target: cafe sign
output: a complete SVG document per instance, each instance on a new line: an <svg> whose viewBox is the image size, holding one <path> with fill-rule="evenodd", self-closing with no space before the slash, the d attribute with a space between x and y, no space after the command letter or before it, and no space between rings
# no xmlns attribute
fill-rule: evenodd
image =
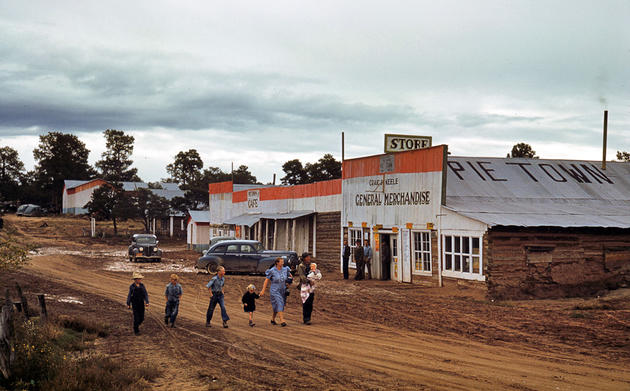
<svg viewBox="0 0 630 391"><path fill-rule="evenodd" d="M384 147L385 154L386 153L400 152L407 151L428 148L432 146L432 136L426 136L403 135L397 134L385 134Z"/></svg>

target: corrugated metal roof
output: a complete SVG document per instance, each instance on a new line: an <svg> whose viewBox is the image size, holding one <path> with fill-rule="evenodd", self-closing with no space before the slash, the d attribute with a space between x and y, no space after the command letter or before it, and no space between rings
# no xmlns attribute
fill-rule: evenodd
<svg viewBox="0 0 630 391"><path fill-rule="evenodd" d="M64 185L66 189L71 189L77 187L86 183L91 182L91 180L64 180Z"/></svg>
<svg viewBox="0 0 630 391"><path fill-rule="evenodd" d="M198 223L209 223L210 221L210 214L208 210L189 210L188 213L191 217L192 220Z"/></svg>
<svg viewBox="0 0 630 391"><path fill-rule="evenodd" d="M150 189L151 192L156 195L160 197L162 197L170 201L171 200L175 197L184 197L185 193L184 191L178 189L174 190L164 189Z"/></svg>
<svg viewBox="0 0 630 391"><path fill-rule="evenodd" d="M224 224L239 225L251 226L258 222L259 220L264 219L282 220L285 219L294 219L316 213L313 211L302 210L304 211L293 211L286 213L272 213L250 214L246 214L234 217L231 218L223 222Z"/></svg>
<svg viewBox="0 0 630 391"><path fill-rule="evenodd" d="M462 157L449 157L446 197L446 207L451 210L489 225L584 227L605 227L630 228L630 163L608 162L606 171L601 169L601 162L585 161L494 158Z"/></svg>

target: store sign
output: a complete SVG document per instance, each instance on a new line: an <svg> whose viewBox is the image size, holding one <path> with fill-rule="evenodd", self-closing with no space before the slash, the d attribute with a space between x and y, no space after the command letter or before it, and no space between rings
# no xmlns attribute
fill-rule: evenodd
<svg viewBox="0 0 630 391"><path fill-rule="evenodd" d="M247 195L247 201L248 209L255 209L259 207L260 199L260 194L259 190L248 190Z"/></svg>
<svg viewBox="0 0 630 391"><path fill-rule="evenodd" d="M401 152L428 148L432 146L432 136L415 136L411 135L389 134L385 134L384 149L385 153Z"/></svg>

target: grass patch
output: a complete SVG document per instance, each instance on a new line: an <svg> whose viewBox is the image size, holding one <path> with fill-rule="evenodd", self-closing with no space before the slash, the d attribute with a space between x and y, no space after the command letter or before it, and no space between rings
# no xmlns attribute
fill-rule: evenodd
<svg viewBox="0 0 630 391"><path fill-rule="evenodd" d="M94 334L99 337L107 337L109 334L109 327L107 324L100 322L87 318L75 316L59 315L54 321L62 327L70 329L81 333L85 332L89 334Z"/></svg>
<svg viewBox="0 0 630 391"><path fill-rule="evenodd" d="M35 319L26 321L21 318L14 319L15 336L14 340L15 360L12 366L12 377L8 380L0 376L0 390L30 390L34 391L61 390L143 390L151 388L150 382L161 374L156 367L147 364L136 366L123 361L101 356L81 354L77 356L76 351L83 351L89 348L88 342L95 339L97 335L107 335L107 325L82 318L66 317L58 317L53 322L41 323Z"/></svg>

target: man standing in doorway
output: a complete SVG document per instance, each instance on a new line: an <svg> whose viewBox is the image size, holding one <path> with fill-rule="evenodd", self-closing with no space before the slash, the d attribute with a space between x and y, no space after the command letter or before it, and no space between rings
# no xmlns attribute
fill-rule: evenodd
<svg viewBox="0 0 630 391"><path fill-rule="evenodd" d="M344 239L343 244L342 260L342 264L343 278L347 280L349 277L348 267L349 263L349 259L351 255L351 250L347 239Z"/></svg>
<svg viewBox="0 0 630 391"><path fill-rule="evenodd" d="M364 261L367 267L367 279L371 279L372 277L371 271L372 251L368 240L364 240Z"/></svg>
<svg viewBox="0 0 630 391"><path fill-rule="evenodd" d="M211 321L217 302L220 306L223 323L223 328L228 328L227 322L230 319L226 311L224 303L224 293L223 289L225 281L224 274L225 276L225 270L223 266L218 266L217 273L206 286L212 295L210 301L206 316L206 327L211 327Z"/></svg>
<svg viewBox="0 0 630 391"><path fill-rule="evenodd" d="M389 243L389 237L384 235L384 240L382 241L381 250L381 260L382 264L381 271L383 280L390 280L391 257L391 253Z"/></svg>
<svg viewBox="0 0 630 391"><path fill-rule="evenodd" d="M363 248L361 244L361 240L356 240L355 244L356 246L354 250L354 260L356 265L356 269L355 280L364 280L364 270L365 266L364 261L364 252Z"/></svg>

